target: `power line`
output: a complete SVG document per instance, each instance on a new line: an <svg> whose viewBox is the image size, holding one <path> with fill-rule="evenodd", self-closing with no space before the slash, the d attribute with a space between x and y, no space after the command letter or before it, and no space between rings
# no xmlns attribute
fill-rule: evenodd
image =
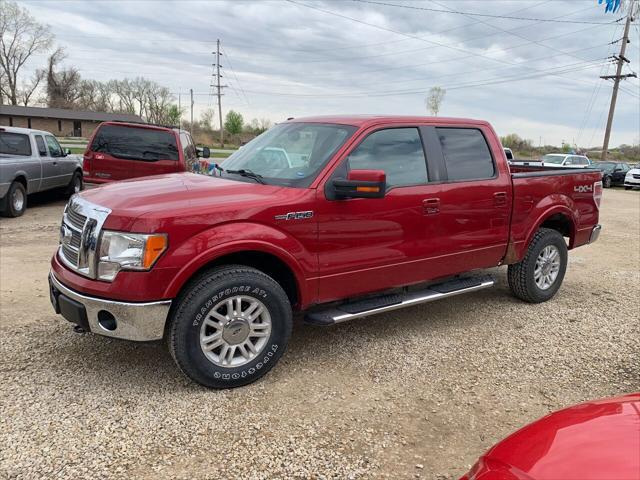
<svg viewBox="0 0 640 480"><path fill-rule="evenodd" d="M232 65L230 57L222 46L222 50L224 54L225 55L231 71L236 81L244 99L250 108L250 104L248 100L236 73Z"/></svg>
<svg viewBox="0 0 640 480"><path fill-rule="evenodd" d="M369 4L409 9L452 14L490 18L541 22L556 23L563 23L599 25L609 25L617 22L623 19L625 17L622 17L613 22L598 22L588 21L568 20L546 19L513 16L507 15L496 15L471 12L466 12L454 10L445 10L426 7L419 7L411 5L403 5L376 1L368 0L350 0L353 2L365 3Z"/></svg>

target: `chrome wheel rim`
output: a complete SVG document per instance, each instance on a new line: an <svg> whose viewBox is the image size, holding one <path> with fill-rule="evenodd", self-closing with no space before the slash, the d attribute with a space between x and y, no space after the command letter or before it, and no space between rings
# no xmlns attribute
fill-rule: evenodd
<svg viewBox="0 0 640 480"><path fill-rule="evenodd" d="M16 189L13 193L12 200L12 204L15 211L20 211L23 209L24 203L24 194L22 190Z"/></svg>
<svg viewBox="0 0 640 480"><path fill-rule="evenodd" d="M271 334L272 323L268 309L261 301L253 297L242 295L237 295L224 300L216 304L206 315L200 330L200 346L207 359L216 365L227 368L233 368L243 366L255 359L265 347Z"/></svg>
<svg viewBox="0 0 640 480"><path fill-rule="evenodd" d="M561 262L560 253L557 247L553 245L547 245L540 253L536 261L534 272L534 278L537 286L542 290L547 290L554 284L558 276Z"/></svg>

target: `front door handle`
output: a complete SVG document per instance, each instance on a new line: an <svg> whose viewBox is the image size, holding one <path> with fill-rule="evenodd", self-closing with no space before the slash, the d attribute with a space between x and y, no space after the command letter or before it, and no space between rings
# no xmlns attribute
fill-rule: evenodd
<svg viewBox="0 0 640 480"><path fill-rule="evenodd" d="M54 161L53 164L55 167L57 165L57 161Z"/></svg>
<svg viewBox="0 0 640 480"><path fill-rule="evenodd" d="M506 206L507 202L507 193L505 192L498 192L494 194L494 205L497 206Z"/></svg>
<svg viewBox="0 0 640 480"><path fill-rule="evenodd" d="M427 215L434 215L440 212L440 198L431 198L423 200L423 213Z"/></svg>

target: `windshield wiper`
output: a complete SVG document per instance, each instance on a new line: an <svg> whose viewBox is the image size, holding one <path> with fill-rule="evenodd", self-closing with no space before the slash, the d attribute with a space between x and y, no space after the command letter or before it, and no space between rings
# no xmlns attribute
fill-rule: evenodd
<svg viewBox="0 0 640 480"><path fill-rule="evenodd" d="M256 180L258 183L265 184L265 182L262 175L256 173L248 169L228 170L223 168L216 164L216 168L221 171L232 174L237 174L249 178Z"/></svg>

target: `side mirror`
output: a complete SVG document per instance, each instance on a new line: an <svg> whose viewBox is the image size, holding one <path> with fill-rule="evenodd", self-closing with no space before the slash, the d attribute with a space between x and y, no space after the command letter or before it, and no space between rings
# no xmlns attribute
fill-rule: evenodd
<svg viewBox="0 0 640 480"><path fill-rule="evenodd" d="M618 167L614 169L614 172L620 172L624 170L620 167Z"/></svg>
<svg viewBox="0 0 640 480"><path fill-rule="evenodd" d="M197 147L196 152L197 152L197 156L203 158L210 158L210 151L209 147L208 147L204 146L206 147Z"/></svg>
<svg viewBox="0 0 640 480"><path fill-rule="evenodd" d="M64 148L63 151L63 156L67 156L71 154L71 150L68 148Z"/></svg>
<svg viewBox="0 0 640 480"><path fill-rule="evenodd" d="M352 170L348 173L347 180L339 178L333 180L332 183L336 198L342 199L347 198L383 198L386 191L386 175L384 171L380 170Z"/></svg>

